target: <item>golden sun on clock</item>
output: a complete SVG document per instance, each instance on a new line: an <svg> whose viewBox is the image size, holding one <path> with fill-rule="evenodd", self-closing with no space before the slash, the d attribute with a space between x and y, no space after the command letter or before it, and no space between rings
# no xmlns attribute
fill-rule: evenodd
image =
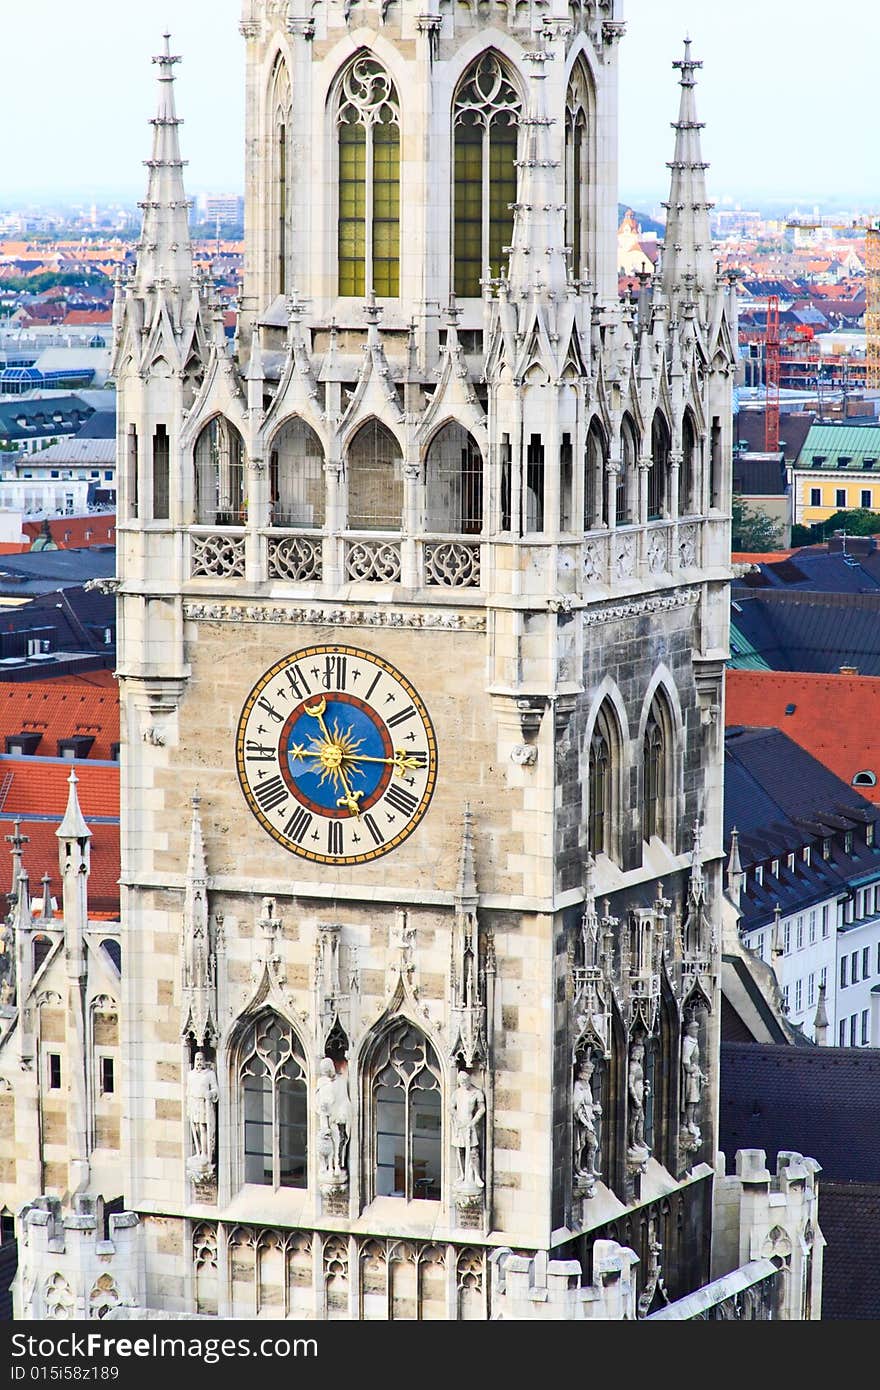
<svg viewBox="0 0 880 1390"><path fill-rule="evenodd" d="M260 678L245 702L238 724L236 747L237 774L249 807L266 832L296 855L315 861L342 865L368 862L394 849L413 832L428 809L437 776L436 736L423 701L405 675L371 652L343 645L320 645L299 650L278 662Z"/></svg>

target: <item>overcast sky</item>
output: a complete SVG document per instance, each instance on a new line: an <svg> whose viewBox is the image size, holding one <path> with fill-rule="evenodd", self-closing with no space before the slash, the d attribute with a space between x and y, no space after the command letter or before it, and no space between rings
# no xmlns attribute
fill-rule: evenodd
<svg viewBox="0 0 880 1390"><path fill-rule="evenodd" d="M646 205L665 190L678 92L670 65L687 31L705 64L697 91L712 198L741 200L778 195L792 200L858 198L867 206L880 202L880 146L876 134L877 57L880 52L880 4L875 0L852 0L837 10L820 0L625 0L628 32L621 49L620 197ZM16 197L78 196L85 202L114 193L132 198L142 194L150 134L146 124L155 103L151 55L160 50L162 29L171 24L175 50L186 59L179 69L178 95L189 192L242 189L243 41L238 32L239 0L0 0L0 36L3 59L4 140L0 164L0 206Z"/></svg>

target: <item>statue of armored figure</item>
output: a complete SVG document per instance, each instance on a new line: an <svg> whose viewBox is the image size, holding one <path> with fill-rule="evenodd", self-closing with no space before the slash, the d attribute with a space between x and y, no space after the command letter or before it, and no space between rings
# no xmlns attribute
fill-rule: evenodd
<svg viewBox="0 0 880 1390"><path fill-rule="evenodd" d="M702 1089L708 1078L700 1067L699 1036L699 1024L695 1019L686 1024L681 1050L682 1140L683 1147L693 1150L698 1147L702 1138L698 1117L702 1098Z"/></svg>
<svg viewBox="0 0 880 1390"><path fill-rule="evenodd" d="M200 1049L195 1054L193 1065L188 1077L187 1094L187 1111L190 1127L192 1153L187 1166L194 1177L209 1175L214 1172L214 1159L216 1135L216 1108L219 1098L219 1092L215 1070Z"/></svg>
<svg viewBox="0 0 880 1390"><path fill-rule="evenodd" d="M319 1062L315 1100L318 1122L319 1183L323 1186L342 1186L348 1183L347 1167L351 1120L351 1109L346 1076L337 1070L331 1058L325 1057Z"/></svg>
<svg viewBox="0 0 880 1390"><path fill-rule="evenodd" d="M483 1188L484 1184L480 1172L480 1125L486 1113L485 1097L483 1091L475 1085L469 1072L462 1068L458 1073L458 1085L453 1098L452 1111L452 1142L457 1152L458 1164L456 1188L465 1192L474 1192Z"/></svg>
<svg viewBox="0 0 880 1390"><path fill-rule="evenodd" d="M572 1111L574 1131L574 1176L576 1189L588 1197L592 1195L596 1179L600 1173L597 1163L600 1140L598 1122L603 1110L593 1097L591 1082L596 1067L591 1056L587 1053L578 1064L572 1091Z"/></svg>

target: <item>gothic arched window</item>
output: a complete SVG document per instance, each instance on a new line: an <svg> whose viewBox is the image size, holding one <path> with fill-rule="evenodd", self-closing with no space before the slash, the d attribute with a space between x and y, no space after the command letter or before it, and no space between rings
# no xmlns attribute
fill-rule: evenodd
<svg viewBox="0 0 880 1390"><path fill-rule="evenodd" d="M632 520L632 504L630 499L637 494L638 438L636 429L631 417L625 414L621 427L621 462L616 487L616 525L630 524Z"/></svg>
<svg viewBox="0 0 880 1390"><path fill-rule="evenodd" d="M667 515L667 483L669 467L670 441L669 431L665 418L658 410L653 418L651 446L652 463L648 473L648 520L658 520Z"/></svg>
<svg viewBox="0 0 880 1390"><path fill-rule="evenodd" d="M595 856L603 854L615 859L619 833L619 814L618 805L621 770L621 742L617 720L607 700L599 710L590 741L588 760L588 850Z"/></svg>
<svg viewBox="0 0 880 1390"><path fill-rule="evenodd" d="M236 428L222 416L216 416L201 429L194 450L195 474L195 522L200 525L239 525L245 522L244 448L242 437Z"/></svg>
<svg viewBox="0 0 880 1390"><path fill-rule="evenodd" d="M379 421L371 418L358 430L347 450L348 500L348 527L352 530L400 530L402 523L403 495L403 471L400 447L391 432Z"/></svg>
<svg viewBox="0 0 880 1390"><path fill-rule="evenodd" d="M364 296L372 291L383 297L399 296L400 116L396 91L388 74L373 58L360 54L343 74L338 99L338 283L340 296Z"/></svg>
<svg viewBox="0 0 880 1390"><path fill-rule="evenodd" d="M312 428L300 419L294 419L285 423L272 440L269 455L271 525L320 528L324 525L325 511L324 451L318 436Z"/></svg>
<svg viewBox="0 0 880 1390"><path fill-rule="evenodd" d="M274 242L275 283L277 293L284 294L287 289L288 224L289 206L289 138L291 103L291 92L288 71L282 56L278 54L273 68L270 85L270 109L272 113L272 129L273 141L271 173L273 214L270 234Z"/></svg>
<svg viewBox="0 0 880 1390"><path fill-rule="evenodd" d="M682 432L682 455L679 474L678 503L678 512L680 516L690 515L699 510L695 497L696 432L691 412L687 411L684 417Z"/></svg>
<svg viewBox="0 0 880 1390"><path fill-rule="evenodd" d="M604 430L598 420L594 417L588 431L586 447L584 485L584 529L588 531L600 528L606 524L606 518L603 514L605 499L605 479L608 456L607 444Z"/></svg>
<svg viewBox="0 0 880 1390"><path fill-rule="evenodd" d="M420 1030L402 1018L384 1033L373 1052L368 1070L370 1093L369 1104L372 1133L372 1195L417 1199L440 1200L442 1184L442 1098L440 1065L434 1049Z"/></svg>
<svg viewBox="0 0 880 1390"><path fill-rule="evenodd" d="M509 205L516 202L518 129L522 103L505 66L493 51L482 54L466 72L457 90L453 108L454 167L454 292L461 297L477 297L481 294L480 280L487 268L497 276L506 265L513 226L513 213Z"/></svg>
<svg viewBox="0 0 880 1390"><path fill-rule="evenodd" d="M646 842L655 836L671 844L673 828L671 811L673 788L672 764L673 742L673 725L667 702L658 691L650 708L644 734L642 756L642 837Z"/></svg>
<svg viewBox="0 0 880 1390"><path fill-rule="evenodd" d="M249 1029L240 1047L238 1072L243 1122L243 1182L279 1187L306 1187L308 1183L307 1156L307 1091L304 1055L300 1041L289 1025L272 1012L260 1017Z"/></svg>
<svg viewBox="0 0 880 1390"><path fill-rule="evenodd" d="M480 534L483 526L483 461L481 451L472 436L461 425L450 423L442 428L432 440L426 459L427 527L429 531L443 533Z"/></svg>
<svg viewBox="0 0 880 1390"><path fill-rule="evenodd" d="M589 130L589 113L592 108L590 83L582 62L578 61L573 68L566 100L565 174L566 180L566 242L571 248L571 266L573 275L578 279L588 262L588 252L585 240L588 207L587 203L590 178L588 134Z"/></svg>

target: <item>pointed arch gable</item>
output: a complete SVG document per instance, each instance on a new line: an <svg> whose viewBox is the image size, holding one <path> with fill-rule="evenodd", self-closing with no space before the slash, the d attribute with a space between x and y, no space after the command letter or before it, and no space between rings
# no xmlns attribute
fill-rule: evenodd
<svg viewBox="0 0 880 1390"><path fill-rule="evenodd" d="M348 498L347 525L350 530L375 530L400 531L402 524L404 493L403 462L404 455L398 436L377 416L373 415L362 421L358 428L348 437L343 456Z"/></svg>
<svg viewBox="0 0 880 1390"><path fill-rule="evenodd" d="M326 482L325 477L326 449L320 436L303 416L293 413L280 422L266 441L266 454L269 482L270 524L274 526L320 528L324 526L326 513Z"/></svg>

